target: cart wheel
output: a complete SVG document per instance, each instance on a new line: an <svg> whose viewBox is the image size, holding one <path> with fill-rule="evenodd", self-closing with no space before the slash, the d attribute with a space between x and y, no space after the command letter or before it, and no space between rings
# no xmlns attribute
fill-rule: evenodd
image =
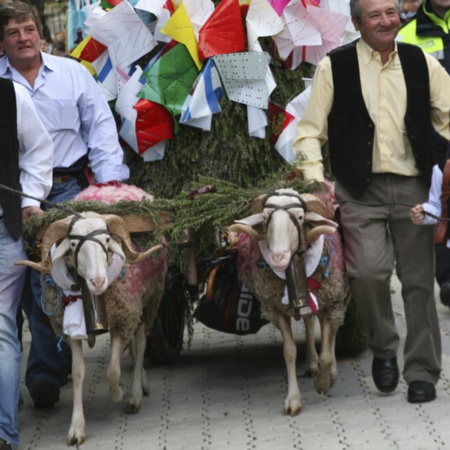
<svg viewBox="0 0 450 450"><path fill-rule="evenodd" d="M146 355L152 362L167 364L175 362L178 358L182 349L185 324L185 311L187 307L188 298L186 292L186 279L177 269L173 268L168 270L164 294L157 315L147 338Z"/></svg>

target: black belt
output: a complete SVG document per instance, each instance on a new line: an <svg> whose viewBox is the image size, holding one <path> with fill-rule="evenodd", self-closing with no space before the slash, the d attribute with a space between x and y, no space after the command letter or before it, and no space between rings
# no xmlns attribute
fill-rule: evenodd
<svg viewBox="0 0 450 450"><path fill-rule="evenodd" d="M53 184L60 184L65 183L71 180L71 175L61 175L59 176L53 176Z"/></svg>

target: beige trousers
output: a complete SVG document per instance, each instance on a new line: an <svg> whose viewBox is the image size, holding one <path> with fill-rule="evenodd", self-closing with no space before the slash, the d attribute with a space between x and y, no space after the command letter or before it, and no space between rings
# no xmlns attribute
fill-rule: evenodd
<svg viewBox="0 0 450 450"><path fill-rule="evenodd" d="M381 358L393 358L397 353L400 341L391 302L390 280L394 267L401 283L406 322L407 333L404 344L404 362L403 375L406 382L421 380L436 384L439 378L441 369L441 340L434 295L434 257L433 226L414 225L409 219L409 206L390 206L368 207L348 202L340 205L341 222L344 237L346 270L350 283L352 293L359 311L369 330L369 346L374 355ZM427 200L428 191L420 177L408 177L391 174L375 174L368 190L358 201L370 204L402 203L414 206ZM339 201L353 198L340 184L336 182L336 196Z"/></svg>

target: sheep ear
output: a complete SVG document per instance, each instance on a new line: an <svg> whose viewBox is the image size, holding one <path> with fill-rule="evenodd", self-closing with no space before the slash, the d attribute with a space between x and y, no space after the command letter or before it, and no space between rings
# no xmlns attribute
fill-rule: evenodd
<svg viewBox="0 0 450 450"><path fill-rule="evenodd" d="M259 224L263 222L263 215L261 211L260 213L254 214L246 218L239 220L235 220L236 223L246 225L251 227Z"/></svg>
<svg viewBox="0 0 450 450"><path fill-rule="evenodd" d="M108 249L112 251L115 255L116 253L124 262L126 259L126 257L122 249L121 245L112 238L111 238L109 242Z"/></svg>
<svg viewBox="0 0 450 450"><path fill-rule="evenodd" d="M66 237L55 249L51 257L52 261L54 261L63 257L70 249L70 240Z"/></svg>

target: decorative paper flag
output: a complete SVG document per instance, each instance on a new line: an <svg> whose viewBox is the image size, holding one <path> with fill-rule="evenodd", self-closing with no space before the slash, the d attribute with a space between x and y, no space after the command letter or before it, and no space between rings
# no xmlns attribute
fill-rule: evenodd
<svg viewBox="0 0 450 450"><path fill-rule="evenodd" d="M70 54L72 57L81 61L81 64L85 66L94 77L96 73L96 72L92 65L88 62L81 59L81 54L83 50L91 38L88 35L83 41L74 48Z"/></svg>
<svg viewBox="0 0 450 450"><path fill-rule="evenodd" d="M167 35L178 42L184 44L188 50L198 69L201 70L202 64L199 58L197 44L196 36L185 7L183 3L176 11L161 30L162 33Z"/></svg>
<svg viewBox="0 0 450 450"><path fill-rule="evenodd" d="M311 17L313 18L317 28L321 34L322 38L322 44L318 46L310 46L305 48L304 56L304 60L316 66L326 55L330 51L339 46L341 39L344 34L345 28L349 20L349 16L339 13L331 11L315 6L307 6L307 10ZM331 22L334 26L329 26Z"/></svg>
<svg viewBox="0 0 450 450"><path fill-rule="evenodd" d="M289 2L289 0L269 0L269 2L278 15L281 16L285 8Z"/></svg>
<svg viewBox="0 0 450 450"><path fill-rule="evenodd" d="M186 47L182 44L178 44L172 48L157 60L154 63L143 75L147 83L138 94L138 96L166 106L175 116L181 113L182 107L197 77L199 72Z"/></svg>
<svg viewBox="0 0 450 450"><path fill-rule="evenodd" d="M326 10L338 13L346 16L350 19L350 8L348 0L320 0L320 7ZM348 20L345 30L351 33L356 32L352 21Z"/></svg>
<svg viewBox="0 0 450 450"><path fill-rule="evenodd" d="M212 59L208 59L206 64L196 81L188 97L187 97L182 109L180 122L189 125L210 131L211 125L212 114L220 112L221 110L219 102L222 96L222 89L219 76L216 68L213 63Z"/></svg>
<svg viewBox="0 0 450 450"><path fill-rule="evenodd" d="M135 115L134 119L131 120L123 119L121 128L119 134L122 139L126 141L129 146L137 153L139 153L138 149L138 145L136 135L135 123L137 115L136 110L133 110ZM141 158L146 162L156 161L163 159L165 151L165 146L166 140L164 140L159 142L155 145L149 148L140 154Z"/></svg>
<svg viewBox="0 0 450 450"><path fill-rule="evenodd" d="M161 32L165 25L169 20L171 16L171 12L166 9L162 9L157 22L155 26L154 34L154 38L159 42L170 42L171 38Z"/></svg>
<svg viewBox="0 0 450 450"><path fill-rule="evenodd" d="M137 9L147 11L153 14L158 18L167 0L139 0L135 7Z"/></svg>
<svg viewBox="0 0 450 450"><path fill-rule="evenodd" d="M184 0L184 4L185 6L191 23L197 36L201 27L204 25L214 11L214 3L210 0Z"/></svg>
<svg viewBox="0 0 450 450"><path fill-rule="evenodd" d="M270 55L266 53L246 52L223 55L218 55L213 58L220 75L229 99L244 104L266 109L268 106L269 88L265 80L270 60Z"/></svg>
<svg viewBox="0 0 450 450"><path fill-rule="evenodd" d="M157 44L152 35L148 29L127 1L123 1L103 16L89 28L89 34L104 45L108 46L114 45L118 64L124 67L130 65L144 55L151 51Z"/></svg>
<svg viewBox="0 0 450 450"><path fill-rule="evenodd" d="M94 61L108 48L88 35L88 40L86 44L80 54L80 59L87 61L92 63Z"/></svg>
<svg viewBox="0 0 450 450"><path fill-rule="evenodd" d="M265 137L265 128L268 124L266 112L262 109L247 104L248 129L249 135L252 137L264 139Z"/></svg>
<svg viewBox="0 0 450 450"><path fill-rule="evenodd" d="M239 6L237 0L222 0L218 5L205 24L199 31L198 42L198 50L201 61L211 56L240 52L245 50L245 39L243 26Z"/></svg>
<svg viewBox="0 0 450 450"><path fill-rule="evenodd" d="M296 97L287 105L282 124L281 131L275 144L275 147L280 154L287 162L292 163L294 162L295 158L293 147L293 142L295 138L297 125L303 115L310 96L311 90L309 79L305 79L305 90Z"/></svg>
<svg viewBox="0 0 450 450"><path fill-rule="evenodd" d="M258 37L268 36L272 36L282 31L284 25L281 19L267 0L252 0L246 18L247 24L251 24L252 28L256 33Z"/></svg>
<svg viewBox="0 0 450 450"><path fill-rule="evenodd" d="M174 133L173 134L174 124L173 117L166 108L158 104L142 98L133 108L137 111L136 126L136 133L139 155L148 149L164 139L173 139Z"/></svg>
<svg viewBox="0 0 450 450"><path fill-rule="evenodd" d="M295 47L317 45L322 45L322 39L320 33L315 25L313 20L300 0L291 0L289 4L285 7L283 14L283 18L285 22L285 27L283 31L277 35L273 37L274 42L276 43L279 55L284 60L286 60Z"/></svg>
<svg viewBox="0 0 450 450"><path fill-rule="evenodd" d="M271 134L270 141L275 147L280 154L287 162L291 163L296 159L292 149L292 141L290 141L290 135L286 137L286 130L295 119L293 115L284 110L280 106L273 103L274 102L269 102L269 115L271 126ZM280 136L284 136L281 139Z"/></svg>
<svg viewBox="0 0 450 450"><path fill-rule="evenodd" d="M116 72L114 68L114 64L110 57L110 51L105 52L98 58L93 62L92 61L92 65L96 71L97 75L97 79L100 87L107 101L114 100L117 96L117 76Z"/></svg>
<svg viewBox="0 0 450 450"><path fill-rule="evenodd" d="M132 75L124 85L123 88L118 96L115 106L115 110L120 116L129 120L133 120L136 115L136 110L132 108L139 100L137 93L141 90L143 85L141 84L140 79L142 73L142 69L138 66L136 66L136 69Z"/></svg>

